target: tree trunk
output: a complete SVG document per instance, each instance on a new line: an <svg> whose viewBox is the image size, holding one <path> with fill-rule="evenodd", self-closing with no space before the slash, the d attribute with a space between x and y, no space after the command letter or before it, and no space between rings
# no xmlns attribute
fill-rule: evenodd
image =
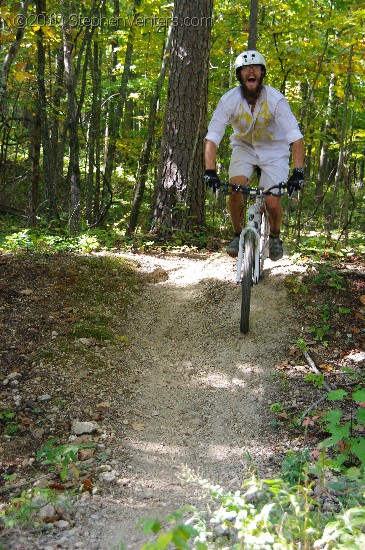
<svg viewBox="0 0 365 550"><path fill-rule="evenodd" d="M251 0L250 7L249 27L248 50L256 50L257 39L258 23L258 0Z"/></svg>
<svg viewBox="0 0 365 550"><path fill-rule="evenodd" d="M343 111L340 136L339 137L339 151L337 167L335 178L334 189L331 204L331 211L329 219L328 232L333 228L336 212L337 197L338 197L340 187L340 183L343 177L345 165L345 161L346 153L345 148L346 144L347 124L347 117L348 105L351 87L352 62L353 58L353 45L351 45L349 54L347 83L343 105Z"/></svg>
<svg viewBox="0 0 365 550"><path fill-rule="evenodd" d="M6 92L8 80L9 71L12 63L15 58L18 51L25 32L26 26L20 24L17 30L15 39L11 45L9 49L7 54L5 55L1 70L0 85L0 113L3 114L6 112ZM23 22L27 20L28 7L30 3L30 0L25 0L20 2L21 6L21 12L22 13L18 14L19 22Z"/></svg>
<svg viewBox="0 0 365 550"><path fill-rule="evenodd" d="M68 179L70 183L70 233L77 233L80 229L80 203L81 197L80 182L79 151L78 126L76 96L76 86L77 78L74 69L72 55L73 46L71 38L71 31L69 17L66 9L64 10L63 39L64 62L67 93L67 117L69 133L69 156Z"/></svg>
<svg viewBox="0 0 365 550"><path fill-rule="evenodd" d="M324 191L324 183L329 181L329 149L328 142L332 120L333 96L334 76L333 72L330 77L330 80L328 88L328 99L325 120L322 127L324 138L322 141L321 146L319 163L318 174L315 191L315 199L318 206L323 199Z"/></svg>
<svg viewBox="0 0 365 550"><path fill-rule="evenodd" d="M212 0L193 1L189 0L179 0L175 1L173 20L178 23L173 27L167 102L166 106L159 167L152 221L152 231L161 234L170 234L173 229L190 229L205 222L203 170L203 140L206 130L206 105L212 6Z"/></svg>
<svg viewBox="0 0 365 550"><path fill-rule="evenodd" d="M38 108L36 113L33 117L31 135L30 160L32 167L32 171L31 182L29 191L28 210L28 227L36 226L37 222L36 218L36 214L38 206L39 196L40 172L41 135L41 122L39 108Z"/></svg>
<svg viewBox="0 0 365 550"><path fill-rule="evenodd" d="M78 49L78 56L75 68L74 66L73 53L75 50L75 44L72 40L72 28L69 15L65 5L62 31L63 35L64 62L67 93L67 116L69 132L69 158L68 179L70 183L70 233L77 233L81 227L81 183L80 160L80 148L78 130L78 125L85 96L87 72L90 55L83 56L83 50L89 51L93 32L95 27L87 28ZM82 67L82 77L79 98L77 102L76 96L78 77L81 71L81 67L82 59L84 63ZM91 9L91 16L94 12L95 8L95 2L94 0ZM62 0L61 4L66 1Z"/></svg>
<svg viewBox="0 0 365 550"><path fill-rule="evenodd" d="M139 172L137 176L137 183L128 225L127 234L129 235L134 231L136 227L141 204L142 203L147 177L148 167L150 163L152 145L153 141L156 120L157 106L161 90L166 74L172 41L172 27L170 27L168 32L160 73L156 85L154 95L151 101L148 124L147 138L144 144Z"/></svg>
<svg viewBox="0 0 365 550"><path fill-rule="evenodd" d="M38 63L37 72L38 88L39 104L41 124L41 130L43 153L43 176L44 180L45 196L47 204L47 216L50 221L58 216L56 197L56 190L54 173L52 171L52 157L50 147L49 130L49 126L47 108L47 101L45 71L46 63L45 50L43 42L43 35L42 26L37 32L37 59ZM38 17L45 16L45 0L36 0L36 8Z"/></svg>
<svg viewBox="0 0 365 550"><path fill-rule="evenodd" d="M113 118L113 123L108 129L109 134L108 139L108 146L105 164L104 181L104 187L112 194L111 178L114 167L114 161L116 150L116 146L119 130L121 120L125 103L127 91L127 86L129 78L134 46L135 31L136 27L132 22L129 31L126 53L125 56L123 72L118 94L117 106ZM141 0L135 0L132 19L133 22L141 4Z"/></svg>
<svg viewBox="0 0 365 550"><path fill-rule="evenodd" d="M100 61L101 53L98 42L94 42L93 46L92 67L92 109L89 130L88 172L87 181L87 193L86 218L89 223L94 223L99 218L100 212L100 142L101 116L101 82Z"/></svg>
<svg viewBox="0 0 365 550"><path fill-rule="evenodd" d="M55 81L53 89L52 104L52 108L49 119L49 138L50 172L52 175L52 185L54 188L54 194L57 198L59 191L62 191L62 182L64 159L64 155L66 140L65 132L60 136L60 122L61 102L64 90L64 69L63 46L62 40L57 52L56 60Z"/></svg>

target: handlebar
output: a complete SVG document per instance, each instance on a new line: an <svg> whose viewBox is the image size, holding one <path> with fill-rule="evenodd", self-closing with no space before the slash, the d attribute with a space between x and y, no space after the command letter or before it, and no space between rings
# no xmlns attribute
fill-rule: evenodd
<svg viewBox="0 0 365 550"><path fill-rule="evenodd" d="M273 195L272 190L277 189L281 192L276 196L281 196L285 193L283 191L288 188L287 182L282 182L271 187L267 189L257 188L253 188L237 184L232 184L227 182L223 182L219 185L221 190L222 188L223 194L230 195L239 193L248 195L252 196L269 195ZM231 188L231 191L228 189Z"/></svg>

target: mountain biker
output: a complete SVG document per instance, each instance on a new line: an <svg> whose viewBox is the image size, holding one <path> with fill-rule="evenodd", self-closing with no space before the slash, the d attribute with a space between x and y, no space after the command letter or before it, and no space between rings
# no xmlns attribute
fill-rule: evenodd
<svg viewBox="0 0 365 550"><path fill-rule="evenodd" d="M215 191L221 183L216 171L216 157L218 148L228 124L232 125L233 133L230 137L232 152L229 170L230 183L246 185L256 168L261 172L259 185L265 189L288 179L289 170L290 146L292 152L293 170L288 182L288 191L289 195L303 187L304 141L297 122L284 95L274 88L263 83L266 72L266 61L262 54L254 50L249 50L241 53L235 60L236 77L240 84L223 95L220 100L210 122L205 140L205 183ZM280 233L282 218L281 197L274 195L266 196L266 201L270 225L269 256L271 260L279 260L283 255L283 248ZM228 254L234 257L238 255L239 237L242 229L244 213L244 196L240 193L229 195L228 207L235 236L226 249Z"/></svg>

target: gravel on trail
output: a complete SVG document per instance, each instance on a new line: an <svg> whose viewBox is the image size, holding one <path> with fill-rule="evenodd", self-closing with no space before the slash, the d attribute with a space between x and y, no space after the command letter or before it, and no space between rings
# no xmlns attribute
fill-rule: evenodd
<svg viewBox="0 0 365 550"><path fill-rule="evenodd" d="M72 507L49 531L9 529L0 540L0 548L23 550L75 549L80 548L107 550L124 547L128 550L139 549L146 541L143 531L135 526L142 517L162 519L186 503L205 508L200 486L186 481L190 474L204 478L229 490L239 489L241 481L247 477L253 465L263 477L272 476L276 469L275 456L290 448L291 442L277 435L269 405L275 401L272 381L275 365L286 357L299 323L297 313L293 310L284 285L284 277L296 268L286 256L278 262L267 261L264 278L252 291L252 308L249 334L243 335L239 332L240 288L235 281L236 262L223 253L175 253L155 255L124 255L136 264L144 286L128 316L127 345L122 345L113 357L106 357L111 364L127 366L122 376L115 376L108 391L100 389L100 393L112 403L112 411L102 425L105 439L100 445L108 450L98 473L102 491L96 494L84 493L73 502ZM121 388L129 390L129 398L127 403Z"/></svg>

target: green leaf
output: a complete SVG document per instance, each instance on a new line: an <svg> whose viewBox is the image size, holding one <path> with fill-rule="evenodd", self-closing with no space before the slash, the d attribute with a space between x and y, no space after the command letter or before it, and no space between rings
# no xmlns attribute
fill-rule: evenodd
<svg viewBox="0 0 365 550"><path fill-rule="evenodd" d="M334 409L332 410L327 412L325 416L323 417L323 421L330 423L339 423L343 415L343 412L339 409Z"/></svg>
<svg viewBox="0 0 365 550"><path fill-rule="evenodd" d="M190 546L186 543L186 539L187 540L191 537L188 537L188 539L180 537L179 534L173 532L172 541L175 545L176 548L180 550L191 550Z"/></svg>
<svg viewBox="0 0 365 550"><path fill-rule="evenodd" d="M177 526L176 531L175 529L176 534L186 541L189 540L190 537L199 535L198 534L198 532L192 527L188 525L179 525L181 526Z"/></svg>
<svg viewBox="0 0 365 550"><path fill-rule="evenodd" d="M362 424L365 424L365 408L360 408L357 412L356 417L357 421Z"/></svg>
<svg viewBox="0 0 365 550"><path fill-rule="evenodd" d="M360 439L355 441L351 441L350 448L351 452L355 454L360 461L361 461L362 465L365 465L365 440L364 438L360 438Z"/></svg>
<svg viewBox="0 0 365 550"><path fill-rule="evenodd" d="M346 391L342 389L338 389L330 392L327 397L328 400L333 401L340 400L344 398L347 394L347 392Z"/></svg>
<svg viewBox="0 0 365 550"><path fill-rule="evenodd" d="M327 448L332 446L341 441L341 438L329 437L318 444L318 448L321 449Z"/></svg>
<svg viewBox="0 0 365 550"><path fill-rule="evenodd" d="M318 446L320 448L327 448L338 443L343 440L348 438L350 435L350 431L351 423L347 422L344 426L336 425L330 425L332 436L321 442Z"/></svg>
<svg viewBox="0 0 365 550"><path fill-rule="evenodd" d="M145 534L152 532L155 534L159 532L161 529L161 524L159 521L152 519L149 520L143 519L139 521L137 525L143 527L143 530Z"/></svg>
<svg viewBox="0 0 365 550"><path fill-rule="evenodd" d="M361 471L360 468L356 467L350 467L352 468L348 468L345 472L345 475L348 479L353 480L357 480L359 479L361 475Z"/></svg>
<svg viewBox="0 0 365 550"><path fill-rule="evenodd" d="M365 389L364 389L357 391L352 394L352 398L353 398L355 402L365 402Z"/></svg>
<svg viewBox="0 0 365 550"><path fill-rule="evenodd" d="M163 550L167 548L172 541L173 543L173 532L169 532L167 533L162 533L158 538L154 546L153 545L154 550Z"/></svg>

